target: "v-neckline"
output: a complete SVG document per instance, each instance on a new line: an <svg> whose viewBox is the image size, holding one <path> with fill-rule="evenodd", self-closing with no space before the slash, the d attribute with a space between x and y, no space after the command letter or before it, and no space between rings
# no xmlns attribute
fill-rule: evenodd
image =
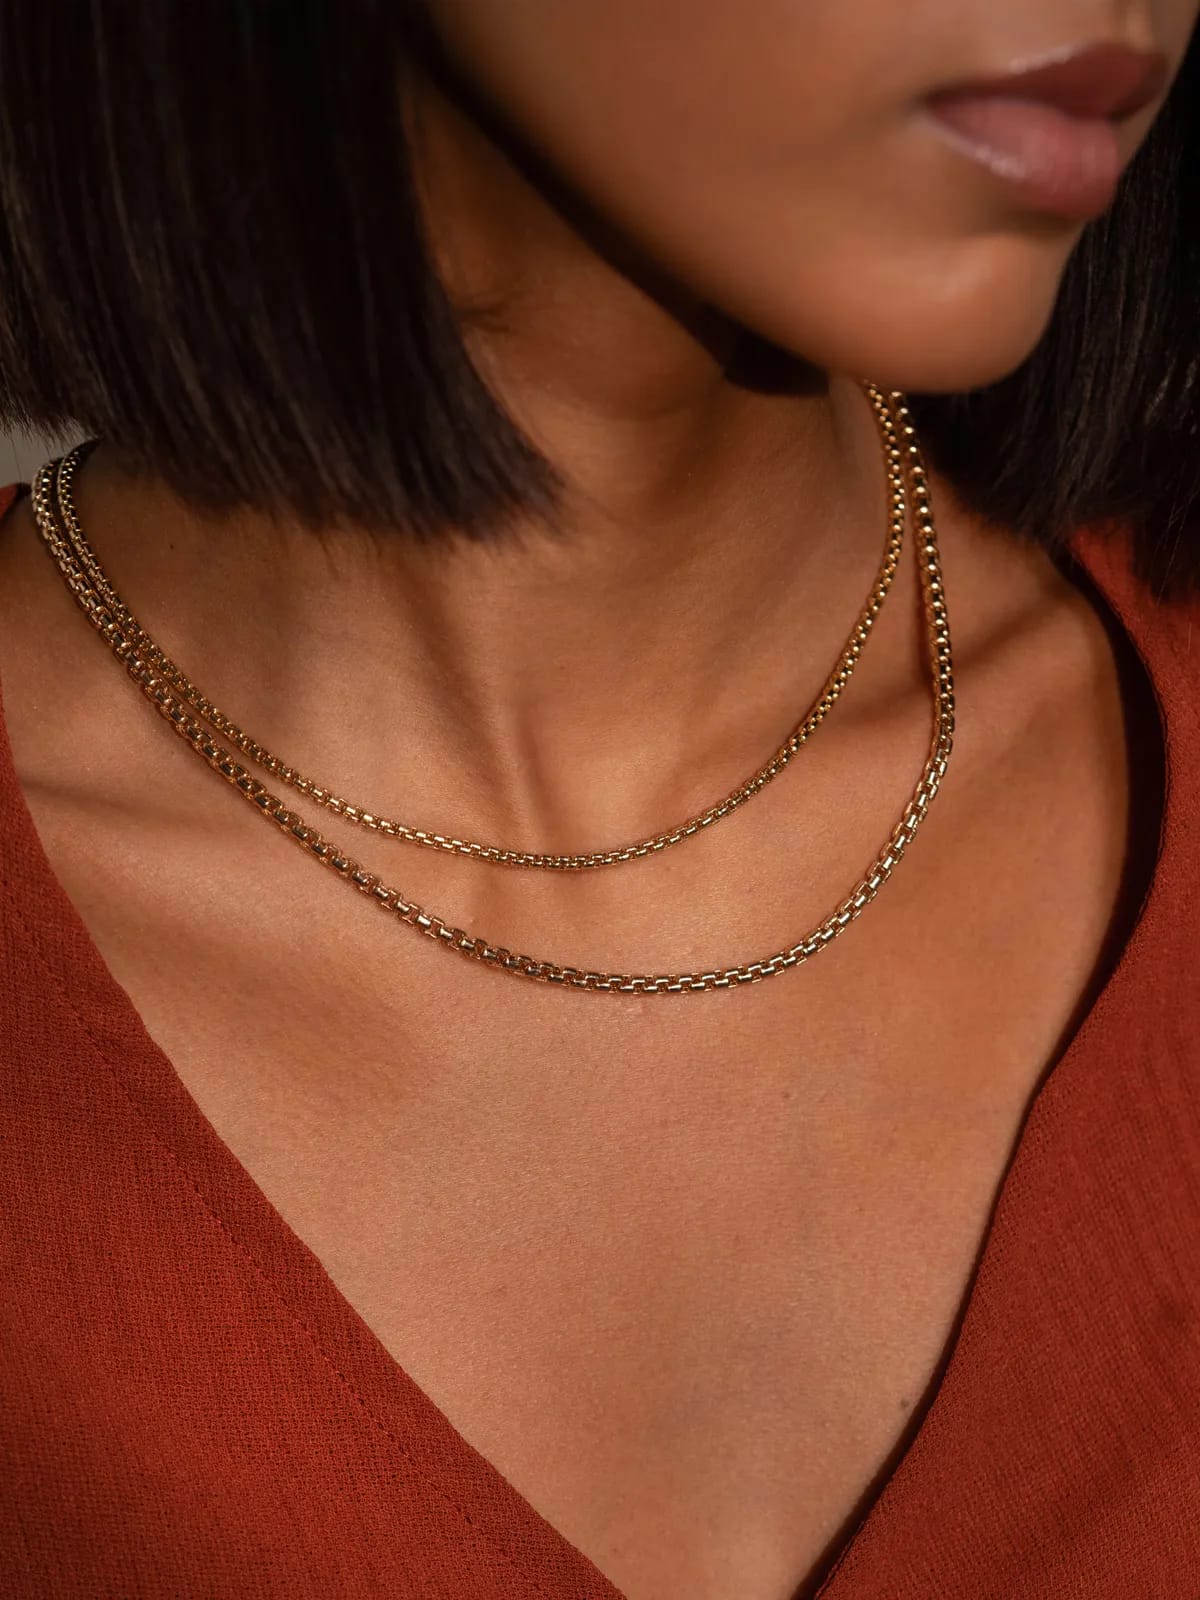
<svg viewBox="0 0 1200 1600"><path fill-rule="evenodd" d="M561 1533L465 1437L384 1346L206 1117L165 1052L152 1040L131 997L116 979L50 863L16 774L0 684L0 797L6 797L13 831L4 847L22 852L26 873L36 872L38 900L51 911L44 943L71 993L73 1010L157 1140L169 1150L201 1199L328 1360L348 1399L406 1450L417 1440L418 1467L454 1483L447 1501L517 1574L528 1594L571 1594L577 1600L627 1600L622 1591ZM1029 1137L1051 1081L1057 1084L1081 1067L1085 1042L1130 982L1145 925L1160 915L1164 891L1163 844L1174 816L1171 781L1172 719L1160 696L1146 641L1108 573L1098 533L1080 528L1071 542L1071 555L1095 585L1153 690L1161 721L1164 782L1158 845L1149 885L1107 975L1065 1047L1038 1080L1007 1163L952 1333L909 1437L835 1553L818 1564L825 1572L811 1600L844 1600L839 1575L868 1527L887 1516L893 1485L923 1451L948 1388L964 1380L963 1333L976 1319L979 1278L997 1255L1006 1229L1016 1171L1033 1157ZM513 1526L523 1526L519 1546L513 1547ZM4 506L0 489L0 522L16 500Z"/></svg>

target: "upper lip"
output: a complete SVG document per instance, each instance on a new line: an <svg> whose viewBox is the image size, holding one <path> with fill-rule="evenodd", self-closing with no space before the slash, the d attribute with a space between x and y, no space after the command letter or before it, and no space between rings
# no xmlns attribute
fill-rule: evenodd
<svg viewBox="0 0 1200 1600"><path fill-rule="evenodd" d="M1111 41L1072 48L1014 66L1004 73L957 84L943 93L957 97L1002 96L1048 104L1078 118L1122 118L1137 113L1159 97L1170 73L1167 59L1161 51L1140 49Z"/></svg>

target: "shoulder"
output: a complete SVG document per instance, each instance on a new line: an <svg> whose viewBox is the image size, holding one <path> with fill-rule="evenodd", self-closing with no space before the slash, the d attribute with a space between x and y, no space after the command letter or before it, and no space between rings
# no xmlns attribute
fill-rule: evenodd
<svg viewBox="0 0 1200 1600"><path fill-rule="evenodd" d="M1169 1000L1193 1032L1181 1050L1195 1067L1195 1021L1194 953L1200 934L1200 880L1197 876L1197 825L1200 821L1200 593L1194 591L1169 597L1159 595L1136 573L1128 531L1083 531L1072 540L1072 550L1108 604L1137 655L1156 704L1162 737L1164 798L1151 907L1158 915L1144 917L1136 936L1143 949L1154 949L1166 985L1168 968L1174 973ZM1130 755L1142 748L1135 740ZM1177 986L1186 983L1186 995Z"/></svg>
<svg viewBox="0 0 1200 1600"><path fill-rule="evenodd" d="M1172 720L1189 724L1193 742L1200 744L1200 587L1169 596L1158 595L1136 572L1129 530L1118 527L1110 529L1080 529L1071 542L1072 552L1094 582L1130 638L1153 685L1162 710L1170 711ZM1195 537L1200 540L1200 527L1195 528Z"/></svg>

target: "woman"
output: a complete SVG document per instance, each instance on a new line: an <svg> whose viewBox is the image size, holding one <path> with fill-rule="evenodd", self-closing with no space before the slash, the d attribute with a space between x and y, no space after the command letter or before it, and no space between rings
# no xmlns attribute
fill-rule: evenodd
<svg viewBox="0 0 1200 1600"><path fill-rule="evenodd" d="M1193 1595L1200 1593L1200 1069L1195 826L1200 807L1198 599L1196 0L931 1L579 0L57 8L9 0L0 13L0 367L7 424L57 432L64 454L7 493L2 528L5 1234L5 1567L14 1593L43 1596L571 1596L610 1600Z"/></svg>

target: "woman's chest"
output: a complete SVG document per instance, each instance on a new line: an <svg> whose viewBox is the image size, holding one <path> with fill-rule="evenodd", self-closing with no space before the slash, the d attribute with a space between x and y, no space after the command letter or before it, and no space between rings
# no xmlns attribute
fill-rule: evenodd
<svg viewBox="0 0 1200 1600"><path fill-rule="evenodd" d="M947 794L887 892L820 959L769 982L697 997L582 996L488 973L391 928L358 899L319 898L307 861L260 863L258 833L218 850L148 844L80 849L81 829L40 818L54 865L155 1039L223 1143L392 1358L482 1455L633 1600L800 1599L911 1428L945 1355L1025 1112L1090 984L1113 910L1125 825L1107 734L1065 787L1060 762L1007 769L1003 788L979 780ZM744 926L732 930L676 895L707 943L754 940L762 923L803 926L814 893L797 866L778 861L779 903L750 897L734 872L716 906L742 905ZM96 863L115 862L113 883L98 878Z"/></svg>
<svg viewBox="0 0 1200 1600"><path fill-rule="evenodd" d="M477 1450L630 1597L791 1595L833 1542L918 1414L947 1347L1040 1064L962 1005L952 1028L926 986L883 974L844 992L829 959L830 980L807 996L759 985L720 1015L643 1002L640 1014L592 1000L537 1016L506 1003L506 980L387 1025L312 985L273 995L251 981L235 1027L210 1034L193 1017L180 1073L220 1136L388 1352Z"/></svg>
<svg viewBox="0 0 1200 1600"><path fill-rule="evenodd" d="M581 996L484 971L412 937L402 958L396 933L355 897L315 922L298 913L310 878L294 875L294 894L246 897L247 865L230 853L227 872L140 883L137 897L108 891L89 860L65 878L103 950L169 1062L223 1143L390 1356L483 1457L632 1600L802 1600L920 1415L947 1351L1023 1116L1079 999L1111 912L1116 839L1089 839L1040 920L1022 921L1024 837L1008 822L991 833L994 889L981 893L970 848L933 849L816 961L769 982L696 997Z"/></svg>

